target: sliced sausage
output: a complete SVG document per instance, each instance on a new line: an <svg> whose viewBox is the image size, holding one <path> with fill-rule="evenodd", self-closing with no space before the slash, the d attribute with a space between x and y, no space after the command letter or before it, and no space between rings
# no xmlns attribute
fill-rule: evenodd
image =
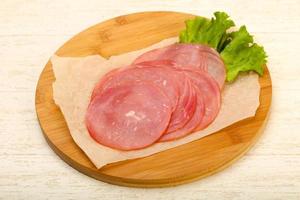
<svg viewBox="0 0 300 200"><path fill-rule="evenodd" d="M209 75L207 73L200 70L196 71L195 69L184 69L185 74L190 78L192 82L199 90L202 95L204 101L205 109L205 113L203 118L196 130L200 130L206 128L216 117L219 112L221 104L221 94L220 89L218 86L217 82Z"/></svg>
<svg viewBox="0 0 300 200"><path fill-rule="evenodd" d="M205 108L203 99L203 95L196 86L195 89L197 93L197 106L194 114L192 118L188 122L185 126L173 132L164 134L159 140L159 142L162 142L169 141L181 138L191 133L192 133L193 130L199 126L201 122L205 112Z"/></svg>
<svg viewBox="0 0 300 200"><path fill-rule="evenodd" d="M145 53L138 57L133 63L139 63L147 61L156 60L170 60L175 62L178 67L184 67L195 68L203 70L209 73L218 83L220 88L222 88L224 84L226 76L226 71L225 66L220 56L214 49L204 45L188 44L174 44L163 48L155 49L151 51Z"/></svg>
<svg viewBox="0 0 300 200"><path fill-rule="evenodd" d="M149 82L126 82L106 90L100 95L96 95L91 101L88 107L86 115L86 125L91 137L101 144L113 148L121 150L131 150L143 148L152 144L160 138L165 131L169 123L171 115L171 106L168 97L163 93L161 89Z"/></svg>
<svg viewBox="0 0 300 200"><path fill-rule="evenodd" d="M176 69L173 61L165 60L158 60L154 61L147 61L135 65L143 68L154 67L157 69L161 68L168 69L169 73L166 75L176 82L179 89L179 97L177 105L175 109L172 114L169 126L165 134L170 133L180 129L186 125L192 118L197 106L197 94L189 78L180 70Z"/></svg>

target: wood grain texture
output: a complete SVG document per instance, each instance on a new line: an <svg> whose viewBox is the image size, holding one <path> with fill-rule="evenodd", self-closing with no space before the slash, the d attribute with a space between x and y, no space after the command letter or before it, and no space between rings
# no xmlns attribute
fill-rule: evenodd
<svg viewBox="0 0 300 200"><path fill-rule="evenodd" d="M260 105L255 116L251 118L241 121L214 134L199 140L144 158L120 162L109 165L97 170L72 139L60 110L54 103L52 93L52 84L55 79L51 65L49 61L42 73L37 86L36 97L36 108L40 124L47 140L50 145L61 158L73 167L87 175L103 181L119 185L139 187L159 187L176 185L184 183L210 175L228 166L234 161L244 154L257 139L262 132L271 103L272 90L271 79L267 67L264 75L260 79L261 90L260 99ZM107 57L124 53L142 48L166 38L178 35L180 30L184 27L184 21L194 16L175 12L142 12L118 17L96 25L80 33L71 39L56 52L59 56L84 56L98 54Z"/></svg>
<svg viewBox="0 0 300 200"><path fill-rule="evenodd" d="M108 1L90 0L42 0L29 1L25 0L1 0L0 11L0 108L0 144L0 199L49 199L53 200L70 199L112 200L131 200L135 199L148 200L204 200L209 199L232 200L266 200L283 199L296 200L300 199L300 136L299 132L300 124L300 59L296 59L300 51L300 14L300 0L279 0L273 1L249 0L235 1L221 0L217 1L205 0L153 0L149 1L133 0L112 0ZM75 34L96 23L121 15L149 10L165 10L185 12L210 17L215 10L226 10L238 25L245 24L258 42L264 46L268 56L268 65L272 79L273 93L271 113L263 135L254 146L238 162L219 173L198 181L174 187L148 189L120 187L105 183L89 177L75 170L58 157L45 141L36 116L35 107L35 92L37 81L49 57L64 43Z"/></svg>

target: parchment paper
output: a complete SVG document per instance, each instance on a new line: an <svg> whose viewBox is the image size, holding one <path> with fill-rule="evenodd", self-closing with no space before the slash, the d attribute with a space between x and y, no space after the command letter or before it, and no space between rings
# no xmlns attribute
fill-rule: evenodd
<svg viewBox="0 0 300 200"><path fill-rule="evenodd" d="M157 143L145 149L130 151L119 151L102 145L94 141L90 136L86 128L84 121L85 113L89 103L91 93L94 86L103 75L114 68L130 64L138 55L151 49L164 46L176 42L176 38L170 38L144 49L124 54L117 56L113 56L108 60L98 55L83 57L59 57L54 55L51 59L56 80L53 84L53 93L55 102L60 108L68 125L71 135L76 143L85 153L98 169L109 163L130 159L148 156L201 138L215 132L236 122L249 117L254 116L259 104L259 98L260 88L257 74L251 73L239 77L234 83L226 84L222 92L222 104L221 109L215 121L204 130L196 132L176 141Z"/></svg>

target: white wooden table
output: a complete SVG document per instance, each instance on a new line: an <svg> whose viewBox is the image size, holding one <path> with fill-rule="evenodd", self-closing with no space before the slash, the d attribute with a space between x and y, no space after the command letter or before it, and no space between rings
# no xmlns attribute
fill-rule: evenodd
<svg viewBox="0 0 300 200"><path fill-rule="evenodd" d="M129 199L182 199L300 199L300 18L300 1L294 0L255 0L235 1L157 0L152 1L140 0L79 1L41 0L1 0L0 7L0 199L114 199L118 200ZM257 41L263 44L269 56L268 63L273 82L273 99L271 115L263 136L251 151L235 164L220 173L199 181L173 188L155 189L140 189L121 187L107 184L88 177L76 171L59 158L50 148L43 137L35 113L34 102L35 88L39 75L48 59L58 47L75 34L92 25L115 16L147 10L167 10L187 12L210 17L214 11L225 10L239 25L246 24L248 28L256 37Z"/></svg>

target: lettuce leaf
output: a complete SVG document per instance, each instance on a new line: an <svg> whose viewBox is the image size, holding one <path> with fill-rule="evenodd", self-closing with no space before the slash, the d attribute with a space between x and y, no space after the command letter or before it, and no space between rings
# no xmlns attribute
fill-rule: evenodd
<svg viewBox="0 0 300 200"><path fill-rule="evenodd" d="M227 72L226 77L226 81L233 81L237 77L240 72L254 71L261 75L263 74L263 67L266 62L266 54L263 48L255 43L253 43L253 38L248 32L245 26L243 26L237 31L229 33L227 30L235 25L233 21L229 19L229 17L226 13L222 12L215 12L214 15L215 17L210 20L205 18L199 17L195 17L195 19L188 20L184 23L186 23L186 29L180 33L180 43L185 43L204 44L216 49L220 54L225 64Z"/></svg>
<svg viewBox="0 0 300 200"><path fill-rule="evenodd" d="M228 81L232 81L238 76L239 72L254 71L261 75L263 74L263 67L266 62L266 54L263 48L257 44L253 43L253 38L248 32L245 26L242 26L238 31L230 34L231 41L227 45L221 53L221 56L225 64L227 73L226 80Z"/></svg>
<svg viewBox="0 0 300 200"><path fill-rule="evenodd" d="M228 19L229 17L226 13L222 12L216 12L214 13L215 17L210 20L205 18L200 17L196 17L195 19L186 21L186 30L183 30L180 34L180 42L183 43L196 43L205 44L210 46L216 49L221 48L223 43L224 43L224 36L226 40L226 30L234 26L234 22L232 20Z"/></svg>

